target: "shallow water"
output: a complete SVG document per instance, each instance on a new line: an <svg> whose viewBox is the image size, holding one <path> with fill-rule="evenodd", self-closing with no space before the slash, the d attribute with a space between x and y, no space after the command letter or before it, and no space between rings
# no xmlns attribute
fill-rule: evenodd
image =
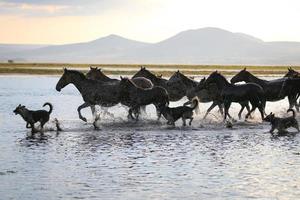
<svg viewBox="0 0 300 200"><path fill-rule="evenodd" d="M91 120L88 124L78 120L76 109L83 101L74 86L68 86L60 93L54 90L58 77L52 76L0 76L0 128L1 132L0 143L0 199L144 199L287 199L298 199L300 195L300 147L300 135L292 134L282 137L272 137L268 132L270 126L265 123L261 123L257 112L254 120L250 122L237 121L232 129L225 128L216 109L206 122L201 120L204 111L210 104L200 104L201 113L194 122L192 127L182 128L180 120L174 129L165 125L165 121L156 122L153 107L149 106L147 110L148 115L139 122L128 122L126 115L127 110L119 105L109 110L116 118L106 117L99 122L100 130L96 131L92 128L90 110L86 108L83 114ZM12 111L20 102L31 109L40 109L46 100L54 104L54 110L51 118L57 117L65 130L57 135L55 131L48 131L44 139L25 139L29 131L25 129L25 123L20 116L13 115ZM267 113L272 111L279 115L283 115L287 106L287 99L276 103L268 103ZM239 106L235 104L231 111L235 117ZM54 123L48 123L46 129L54 128ZM183 100L171 105L182 104Z"/></svg>

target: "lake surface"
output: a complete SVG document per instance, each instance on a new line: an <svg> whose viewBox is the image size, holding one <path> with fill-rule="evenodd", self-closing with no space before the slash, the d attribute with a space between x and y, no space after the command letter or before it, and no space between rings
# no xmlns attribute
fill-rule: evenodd
<svg viewBox="0 0 300 200"><path fill-rule="evenodd" d="M300 199L300 135L294 134L282 137L273 137L267 132L270 128L269 124L261 122L257 112L254 119L249 122L239 121L235 123L233 129L226 129L218 112L214 110L207 120L202 121L203 113L210 104L200 104L201 114L197 116L191 127L181 127L181 121L178 121L175 128L167 126L164 119L156 123L154 109L150 105L147 109L147 115L137 123L127 121L127 109L119 105L109 109L115 118L106 117L99 122L100 130L94 131L91 122L91 114L89 109L84 110L83 115L90 119L88 123L81 122L78 118L76 109L82 102L81 96L73 86L68 86L59 93L54 89L59 77L53 76L0 76L0 128L1 132L0 143L0 199L114 199L256 199ZM47 100L55 106L51 118L58 118L64 130L58 134L54 131L47 131L44 139L25 139L30 130L25 129L25 123L19 115L14 115L13 110L20 103L32 109L40 109ZM267 104L267 112L272 111L279 115L284 115L287 107L287 99L278 102ZM240 105L233 105L232 113L235 117ZM46 129L54 128L54 123L49 122ZM184 100L172 104L183 104Z"/></svg>

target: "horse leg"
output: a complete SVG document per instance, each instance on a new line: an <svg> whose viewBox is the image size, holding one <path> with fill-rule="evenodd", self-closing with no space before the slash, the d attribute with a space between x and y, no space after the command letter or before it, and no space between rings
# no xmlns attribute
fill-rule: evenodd
<svg viewBox="0 0 300 200"><path fill-rule="evenodd" d="M146 114L146 106L141 106L140 108L140 112L144 114Z"/></svg>
<svg viewBox="0 0 300 200"><path fill-rule="evenodd" d="M248 113L245 118L248 119L248 118L255 109L258 108L261 114L261 118L263 119L264 117L264 113L263 104L264 103L260 102L259 98L255 98L257 99L251 99L250 102L252 106L252 109Z"/></svg>
<svg viewBox="0 0 300 200"><path fill-rule="evenodd" d="M96 115L96 110L95 105L92 105L90 106L93 118L95 119Z"/></svg>
<svg viewBox="0 0 300 200"><path fill-rule="evenodd" d="M218 102L219 111L223 117L224 114L224 104L222 102Z"/></svg>
<svg viewBox="0 0 300 200"><path fill-rule="evenodd" d="M159 110L159 105L156 105L154 104L156 108L156 112L158 119L157 117L157 121L160 121L161 115L160 108Z"/></svg>
<svg viewBox="0 0 300 200"><path fill-rule="evenodd" d="M133 113L136 119L138 118L140 113L141 113L141 107L138 107L132 111L135 113Z"/></svg>
<svg viewBox="0 0 300 200"><path fill-rule="evenodd" d="M186 118L184 117L182 117L183 126L186 126Z"/></svg>
<svg viewBox="0 0 300 200"><path fill-rule="evenodd" d="M135 117L135 118L137 122L139 117L140 111L140 106L135 106L133 109L133 110Z"/></svg>
<svg viewBox="0 0 300 200"><path fill-rule="evenodd" d="M241 120L241 115L245 107L245 105L241 104L241 108L238 114L239 120Z"/></svg>
<svg viewBox="0 0 300 200"><path fill-rule="evenodd" d="M296 106L297 103L296 100L297 102L296 95L289 95L288 97L289 105L290 110L291 109L295 106Z"/></svg>
<svg viewBox="0 0 300 200"><path fill-rule="evenodd" d="M224 117L224 121L226 121L227 116L230 116L231 117L228 112L231 104L231 102L224 102L225 113Z"/></svg>
<svg viewBox="0 0 300 200"><path fill-rule="evenodd" d="M130 107L128 113L128 118L131 118L133 121L135 119L132 114L133 110L133 107Z"/></svg>
<svg viewBox="0 0 300 200"><path fill-rule="evenodd" d="M81 109L85 108L91 105L89 104L91 103L84 102L86 103L84 103L77 108L78 114L79 114L79 118L85 122L87 122L87 119L81 115Z"/></svg>
<svg viewBox="0 0 300 200"><path fill-rule="evenodd" d="M207 116L212 109L216 106L217 106L217 104L214 100L211 106L210 106L206 112L206 113L203 118L204 119L206 119ZM220 107L219 104L218 106Z"/></svg>
<svg viewBox="0 0 300 200"><path fill-rule="evenodd" d="M240 102L241 108L241 109L238 115L239 119L241 119L241 115L245 107L247 110L249 114L250 108L250 107L248 103L249 102L242 102L241 104Z"/></svg>

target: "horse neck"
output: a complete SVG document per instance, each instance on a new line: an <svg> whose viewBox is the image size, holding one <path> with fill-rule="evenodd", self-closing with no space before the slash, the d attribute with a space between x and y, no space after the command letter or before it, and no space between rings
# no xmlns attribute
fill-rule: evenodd
<svg viewBox="0 0 300 200"><path fill-rule="evenodd" d="M249 79L244 82L249 82L258 83L256 84L262 85L266 84L267 81L259 78L250 73L249 72L248 78Z"/></svg>
<svg viewBox="0 0 300 200"><path fill-rule="evenodd" d="M139 86L138 88L131 80L127 87L128 89L128 91L133 91L138 90Z"/></svg>
<svg viewBox="0 0 300 200"><path fill-rule="evenodd" d="M111 79L111 78L102 73L97 75L97 79L105 81L110 81Z"/></svg>
<svg viewBox="0 0 300 200"><path fill-rule="evenodd" d="M186 86L192 87L196 87L197 86L197 82L188 78L188 77L183 76L182 78L183 82Z"/></svg>
<svg viewBox="0 0 300 200"><path fill-rule="evenodd" d="M229 83L225 77L221 76L216 80L216 84L218 88L222 90L227 87L231 87L233 85Z"/></svg>
<svg viewBox="0 0 300 200"><path fill-rule="evenodd" d="M78 89L81 94L85 92L84 91L87 89L84 87L85 83L87 83L88 80L86 79L82 79L81 77L77 76L73 76L71 82L69 83L71 83Z"/></svg>

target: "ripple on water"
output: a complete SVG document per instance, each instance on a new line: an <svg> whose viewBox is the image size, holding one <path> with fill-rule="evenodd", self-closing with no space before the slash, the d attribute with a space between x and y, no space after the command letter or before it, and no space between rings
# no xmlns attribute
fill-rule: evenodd
<svg viewBox="0 0 300 200"><path fill-rule="evenodd" d="M181 121L177 122L176 127L165 126L165 121L157 122L154 110L151 106L147 108L148 115L138 122L128 122L126 116L127 110L121 106L117 106L109 110L115 116L101 119L99 123L101 129L95 132L91 122L85 123L77 119L77 106L81 104L82 100L75 89L69 86L61 93L57 93L53 87L56 83L58 77L37 77L33 79L18 77L9 79L22 82L20 89L17 84L9 84L7 79L0 78L0 88L2 93L8 95L1 96L0 120L5 119L5 123L1 123L0 147L1 151L0 162L0 194L3 199L35 199L38 195L39 199L184 199L244 199L248 198L267 199L297 199L300 195L299 191L300 157L299 148L300 136L294 133L283 136L271 136L268 132L270 126L266 123L261 123L257 114L248 123L241 120L233 123L233 128L229 129L225 128L218 113L213 111L214 115L209 115L207 120L201 119L209 104L200 104L201 115L196 117L192 127L181 127ZM50 101L54 104L53 118L57 117L61 122L64 131L58 134L54 131L47 131L44 137L26 138L25 124L19 116L13 115L12 110L20 103L39 110L44 101ZM285 115L286 100L275 103L268 103L267 112L272 111L279 115ZM239 105L234 105L230 111L236 117ZM90 110L86 109L82 114L90 118ZM51 129L54 125L50 123L47 128ZM180 105L181 101L171 105Z"/></svg>

